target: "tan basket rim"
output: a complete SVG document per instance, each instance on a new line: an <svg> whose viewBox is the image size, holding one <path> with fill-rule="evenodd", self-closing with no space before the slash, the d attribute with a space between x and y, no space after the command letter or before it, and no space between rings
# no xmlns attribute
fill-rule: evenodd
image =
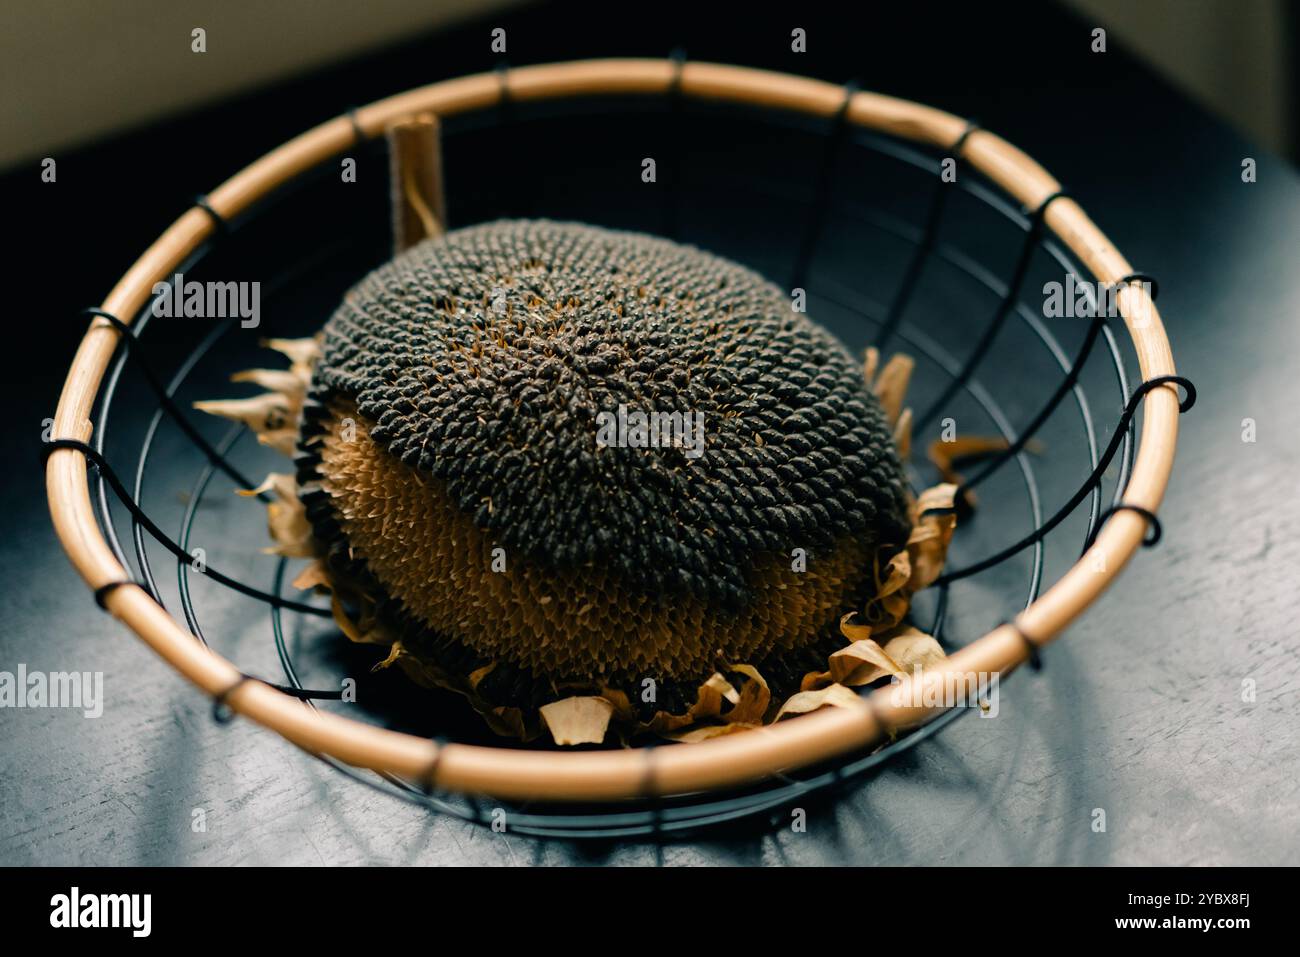
<svg viewBox="0 0 1300 957"><path fill-rule="evenodd" d="M553 753L432 741L315 710L261 682L244 682L233 663L199 643L140 587L119 587L105 595L106 607L185 677L212 697L229 692L228 705L312 753L329 755L349 764L437 784L438 788L518 799L601 800L692 792L748 783L878 742L891 731L925 722L941 713L933 708L905 706L886 687L864 698L861 708L825 708L760 730L678 747ZM845 89L827 82L737 66L655 59L606 59L540 65L450 79L396 95L323 123L266 154L207 195L212 210L229 219L314 165L353 146L356 126L370 139L398 120L423 111L448 116L493 106L505 98L520 101L609 94L665 94L676 88L683 96L744 103L832 118L844 103ZM1089 551L1010 625L1001 626L960 650L919 680L930 686L967 673L1006 673L1025 661L1029 650L1017 630L1041 644L1052 640L1104 590L1140 546L1147 521L1134 511L1120 511L1105 523ZM128 578L101 533L90 498L85 457L73 448L53 450L46 464L47 491L55 530L78 572L93 589ZM133 317L145 306L154 283L165 279L214 231L213 217L195 207L177 219L123 276L101 306L118 317ZM1143 400L1144 419L1125 502L1157 512L1174 462L1179 410L1178 388L1170 384L1152 389ZM64 385L51 434L88 441L97 391L117 344L117 334L104 319L95 319L82 340ZM844 115L854 124L943 148L956 144L968 122L944 111L875 93L856 92ZM976 129L961 143L960 156L1029 210L1060 190L1060 184L1030 157L989 131ZM1049 204L1043 222L1099 281L1112 284L1135 270L1073 200L1065 196ZM1127 285L1117 297L1145 380L1176 373L1159 313L1142 285ZM912 678L897 688L908 701Z"/></svg>

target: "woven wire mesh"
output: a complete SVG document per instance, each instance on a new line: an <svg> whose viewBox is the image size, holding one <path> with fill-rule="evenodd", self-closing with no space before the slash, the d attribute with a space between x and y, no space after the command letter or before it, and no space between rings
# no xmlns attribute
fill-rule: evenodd
<svg viewBox="0 0 1300 957"><path fill-rule="evenodd" d="M916 437L926 439L942 419L1004 440L1006 450L979 464L964 484L980 488L980 506L960 523L944 576L914 602L913 617L951 651L1037 599L1049 567L1063 572L1097 529L1107 503L1119 503L1133 463L1135 403L1119 339L1103 313L1057 321L1043 318L1042 282L1087 274L1043 229L1040 210L1022 210L961 163L954 183L939 176L953 151L930 150L832 120L743 107L698 103L671 96L516 104L443 121L443 147L452 227L503 216L546 216L660 233L734 259L779 282L807 289L808 312L857 350L870 343L910 353L918 362L907 404L916 409ZM104 535L120 561L163 607L178 608L192 635L236 661L250 638L281 673L276 685L302 697L305 708L341 695L328 670L365 671L366 661L331 630L328 607L286 595L289 560L254 557L266 543L260 508L214 498L214 484L252 488L267 470L286 470L238 424L209 439L214 426L184 409L185 401L230 394L225 375L269 362L255 346L256 337L310 335L318 329L343 290L390 254L383 143L372 140L344 153L358 160L359 183L340 184L337 158L319 166L224 228L180 270L184 274L261 280L264 325L249 335L236 323L158 322L147 305L133 320L131 349L119 348L100 393L94 447L112 462L135 461L129 498L137 507L124 519L102 472L94 488ZM594 806L502 803L512 833L559 838L669 838L745 818L763 819L812 795L858 785L875 769L972 710L960 707L884 747L731 791ZM455 699L377 678L366 696L386 703L367 719L444 740L476 739L485 734ZM491 816L484 799L427 793L421 785L318 758L356 782L443 814L487 824ZM191 553L197 542L219 547L213 564L247 585L240 596L208 581L200 594ZM174 538L175 585L167 588L157 570L158 546L141 516L146 512ZM133 354L144 372L167 365L176 370L151 393L128 371ZM918 455L908 476L916 489L935 480ZM657 183L643 183L639 174L643 156L657 157ZM134 411L154 403L143 425L118 411L123 402ZM1099 435L1093 406L1101 408L1114 429ZM261 605L257 627L246 612ZM357 705L334 705L356 718Z"/></svg>

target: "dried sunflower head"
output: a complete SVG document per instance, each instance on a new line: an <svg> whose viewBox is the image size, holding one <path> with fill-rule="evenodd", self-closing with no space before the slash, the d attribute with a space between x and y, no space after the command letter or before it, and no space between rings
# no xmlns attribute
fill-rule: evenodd
<svg viewBox="0 0 1300 957"><path fill-rule="evenodd" d="M778 694L797 691L801 675L824 667L827 653L843 645L838 619L874 595L882 558L903 549L910 533L909 502L889 425L857 364L835 338L792 308L789 296L748 269L690 247L640 234L549 221L508 221L467 228L423 242L370 274L350 292L324 329L298 436L297 485L317 545L332 573L374 596L408 656L434 673L466 679L488 705L532 710L580 690L622 692L639 715L686 710L718 668L741 663L755 668Z"/></svg>

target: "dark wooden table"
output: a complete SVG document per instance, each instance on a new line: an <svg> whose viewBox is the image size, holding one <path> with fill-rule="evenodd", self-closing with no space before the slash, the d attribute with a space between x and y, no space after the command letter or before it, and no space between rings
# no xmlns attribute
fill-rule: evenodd
<svg viewBox="0 0 1300 957"><path fill-rule="evenodd" d="M852 25L809 13L812 50L804 61L789 55L787 16L759 11L730 21L670 5L631 35L610 14L570 5L503 16L520 63L618 52L660 55L680 42L696 58L751 63L862 83L971 115L1026 149L1061 178L1134 263L1156 276L1179 370L1199 384L1200 401L1183 422L1176 472L1163 511L1165 541L1140 555L1105 597L1047 653L1042 675L1020 674L1003 689L1002 721L962 720L888 764L847 797L810 806L807 833L755 831L666 847L665 863L1196 864L1300 863L1300 674L1296 592L1300 559L1300 440L1300 184L1294 172L1189 104L1117 49L1101 58L1084 53L1089 26L1039 6L997 15L909 9ZM6 286L10 299L0 549L0 669L103 671L109 697L103 717L91 720L69 711L0 709L0 864L651 863L656 853L649 845L585 845L500 836L434 816L348 783L250 722L214 726L206 701L94 604L52 537L36 455L37 439L84 325L74 312L94 301L196 192L320 117L384 93L488 65L483 23L60 158L60 185L43 189L32 168L7 174L0 193L20 243ZM1258 183L1241 182L1242 158L1258 159ZM1257 442L1242 442L1244 419L1256 422ZM198 807L207 815L205 832L190 826ZM1105 811L1106 830L1095 832L1096 809Z"/></svg>

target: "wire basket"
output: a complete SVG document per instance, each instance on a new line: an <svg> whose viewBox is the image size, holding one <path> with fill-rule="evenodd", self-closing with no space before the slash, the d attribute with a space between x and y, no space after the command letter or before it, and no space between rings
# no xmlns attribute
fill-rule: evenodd
<svg viewBox="0 0 1300 957"><path fill-rule="evenodd" d="M98 601L211 698L218 721L245 714L358 781L440 812L543 837L666 838L723 822L771 813L809 795L848 785L971 709L935 707L929 691L964 673L1005 674L1030 661L1106 588L1139 546L1159 539L1158 508L1173 464L1178 415L1196 399L1191 384L1176 374L1149 276L1137 273L1053 178L1025 154L975 123L917 104L802 77L674 59L598 60L509 69L435 83L349 112L285 143L198 201L156 241L97 308L70 371L45 450L48 493L56 532ZM210 397L224 373L256 363L254 340L235 325L150 324L154 286L175 276L257 269L270 319L258 336L314 333L346 287L389 255L381 175L340 187L339 158L358 158L362 174L382 168L375 149L389 125L422 112L442 121L450 218L457 225L507 214L564 218L665 234L726 256L807 293L809 313L851 345L905 350L918 360L912 393L918 435L953 421L998 435L1005 447L963 479L962 493L980 489L980 507L958 531L946 573L914 608L951 655L917 679L859 695L860 707L823 709L758 730L688 745L566 752L485 742L449 709L403 709L400 692L384 689L395 708L356 720L330 704L330 669L357 663L325 656L311 629L328 627L329 608L286 595L287 559L253 558L265 535L259 514L214 505L214 482L252 489L264 462L241 425L212 440L178 397ZM1090 277L1115 306L1061 319L1044 317L1042 282ZM253 655L283 671L280 680L254 679L226 658L253 632ZM654 187L635 176L642 154L662 151ZM122 402L151 410L142 427L118 426ZM154 570L161 550L177 562L174 587ZM218 545L219 560L193 561L199 540ZM1112 407L1118 411L1108 436L1093 416ZM1129 377L1127 344L1136 352L1138 378ZM164 356L176 369L168 378L154 371ZM134 456L134 481L124 480L126 455Z"/></svg>

